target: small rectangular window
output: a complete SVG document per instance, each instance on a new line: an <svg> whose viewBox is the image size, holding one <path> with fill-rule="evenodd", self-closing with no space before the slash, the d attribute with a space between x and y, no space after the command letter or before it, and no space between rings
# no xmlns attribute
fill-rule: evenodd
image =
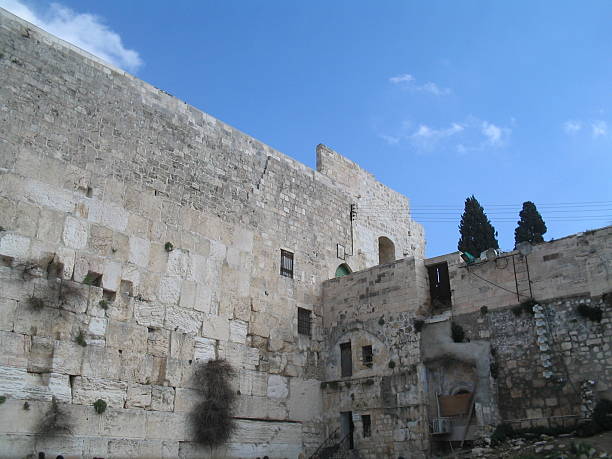
<svg viewBox="0 0 612 459"><path fill-rule="evenodd" d="M362 357L363 365L370 367L372 366L373 362L373 352L372 347L373 346L369 345L367 346L363 346L362 349Z"/></svg>
<svg viewBox="0 0 612 459"><path fill-rule="evenodd" d="M345 343L340 343L341 359L341 377L348 377L352 376L352 357L351 342Z"/></svg>
<svg viewBox="0 0 612 459"><path fill-rule="evenodd" d="M281 261L280 274L286 277L293 278L293 271L294 253L281 249Z"/></svg>
<svg viewBox="0 0 612 459"><path fill-rule="evenodd" d="M307 336L311 337L311 311L298 307L298 333Z"/></svg>
<svg viewBox="0 0 612 459"><path fill-rule="evenodd" d="M372 436L371 435L371 419L370 415L362 415L361 417L363 429L363 436L364 438Z"/></svg>

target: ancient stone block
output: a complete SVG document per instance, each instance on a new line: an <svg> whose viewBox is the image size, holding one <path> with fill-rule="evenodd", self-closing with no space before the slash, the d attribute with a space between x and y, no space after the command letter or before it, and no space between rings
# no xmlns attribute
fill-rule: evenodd
<svg viewBox="0 0 612 459"><path fill-rule="evenodd" d="M128 258L130 262L141 267L146 268L149 262L150 241L137 237L129 237L129 256Z"/></svg>
<svg viewBox="0 0 612 459"><path fill-rule="evenodd" d="M127 389L127 396L125 406L127 408L148 408L151 404L151 386L142 384L130 383Z"/></svg>
<svg viewBox="0 0 612 459"><path fill-rule="evenodd" d="M287 398L289 394L289 390L288 379L284 377L277 375L270 375L268 378L267 397L274 399L282 399Z"/></svg>
<svg viewBox="0 0 612 459"><path fill-rule="evenodd" d="M72 403L87 405L93 404L96 400L101 399L105 401L109 407L122 408L127 397L127 393L128 383L120 381L114 381L102 378L92 378L78 376L74 378L72 398L73 397Z"/></svg>
<svg viewBox="0 0 612 459"><path fill-rule="evenodd" d="M175 395L175 390L173 387L159 386L151 386L152 393L151 406L151 410L162 411L174 411Z"/></svg>

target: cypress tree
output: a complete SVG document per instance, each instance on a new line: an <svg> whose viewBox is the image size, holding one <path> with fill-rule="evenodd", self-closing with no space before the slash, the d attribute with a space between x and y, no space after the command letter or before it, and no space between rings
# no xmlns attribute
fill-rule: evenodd
<svg viewBox="0 0 612 459"><path fill-rule="evenodd" d="M543 234L547 232L547 227L536 207L534 203L529 201L523 203L522 209L519 214L520 219L517 223L518 225L515 231L515 244L526 241L535 244L544 242Z"/></svg>
<svg viewBox="0 0 612 459"><path fill-rule="evenodd" d="M496 238L497 234L494 228L484 212L484 209L473 195L466 199L464 211L459 227L460 237L458 244L458 249L463 252L467 252L476 257L477 257L484 251L491 248L498 249L499 247L498 242Z"/></svg>

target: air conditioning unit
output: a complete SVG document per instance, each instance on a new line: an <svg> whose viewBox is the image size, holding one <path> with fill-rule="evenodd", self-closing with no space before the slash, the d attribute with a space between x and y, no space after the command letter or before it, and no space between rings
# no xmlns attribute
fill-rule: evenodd
<svg viewBox="0 0 612 459"><path fill-rule="evenodd" d="M436 418L431 421L431 425L432 435L443 435L451 433L451 419L447 418Z"/></svg>

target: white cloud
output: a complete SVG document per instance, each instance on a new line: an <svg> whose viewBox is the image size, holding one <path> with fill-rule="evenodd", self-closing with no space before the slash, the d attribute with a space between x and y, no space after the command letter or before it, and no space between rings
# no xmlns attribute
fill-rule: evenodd
<svg viewBox="0 0 612 459"><path fill-rule="evenodd" d="M502 128L495 125L484 120L481 127L481 134L486 138L488 143L493 146L497 145L501 142L502 138Z"/></svg>
<svg viewBox="0 0 612 459"><path fill-rule="evenodd" d="M415 81L415 79L412 75L408 74L404 74L389 78L390 83L392 83L397 84L411 82Z"/></svg>
<svg viewBox="0 0 612 459"><path fill-rule="evenodd" d="M103 23L102 19L94 15L85 13L78 13L58 3L52 3L47 11L39 12L18 0L0 0L1 7L45 30L50 33L87 51L116 66L135 73L143 63L137 51L125 48L119 35Z"/></svg>
<svg viewBox="0 0 612 459"><path fill-rule="evenodd" d="M436 149L455 150L460 153L488 151L500 149L506 145L512 133L512 128L505 126L500 126L485 120L471 116L460 122L452 122L446 127L437 128L426 124L420 124L413 128L410 122L404 122L401 127L392 135L378 134L388 145L409 144L416 152L424 152Z"/></svg>
<svg viewBox="0 0 612 459"><path fill-rule="evenodd" d="M592 134L593 138L596 138L602 136L606 136L607 134L607 124L606 122L601 120L597 120L592 123Z"/></svg>
<svg viewBox="0 0 612 459"><path fill-rule="evenodd" d="M425 125L419 125L419 128L412 135L413 138L431 139L439 139L449 137L463 131L464 127L458 123L451 123L450 127L445 129L433 129Z"/></svg>
<svg viewBox="0 0 612 459"><path fill-rule="evenodd" d="M418 92L427 92L434 95L439 96L449 95L452 91L448 88L443 88L439 87L436 83L431 82L427 82L421 85L416 84L416 79L413 75L409 74L403 74L389 78L389 81L394 84L400 85L410 90Z"/></svg>
<svg viewBox="0 0 612 459"><path fill-rule="evenodd" d="M581 130L582 128L582 122L573 120L568 120L563 124L563 128L566 133L569 134L573 134Z"/></svg>

